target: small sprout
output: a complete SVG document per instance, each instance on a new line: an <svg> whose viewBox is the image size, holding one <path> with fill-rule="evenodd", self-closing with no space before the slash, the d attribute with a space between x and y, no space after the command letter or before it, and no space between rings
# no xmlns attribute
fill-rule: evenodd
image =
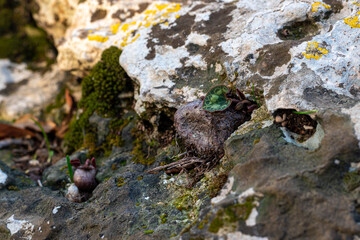
<svg viewBox="0 0 360 240"><path fill-rule="evenodd" d="M226 94L229 93L229 88L224 85L219 85L210 89L208 93L206 95L203 101L203 109L206 111L210 112L223 111L227 109L231 104L232 100L226 97Z"/></svg>
<svg viewBox="0 0 360 240"><path fill-rule="evenodd" d="M146 234L150 234L154 232L153 230L147 230L143 232Z"/></svg>
<svg viewBox="0 0 360 240"><path fill-rule="evenodd" d="M40 129L45 140L48 152L48 157L47 162L50 163L51 163L53 155L54 155L54 152L52 151L50 147L50 143L48 139L47 135L45 131L39 122L33 118L31 118L32 122L33 120L34 122Z"/></svg>
<svg viewBox="0 0 360 240"><path fill-rule="evenodd" d="M312 111L305 111L303 112L293 111L293 113L298 114L310 114L318 112L320 110L314 110Z"/></svg>
<svg viewBox="0 0 360 240"><path fill-rule="evenodd" d="M261 107L260 103L258 102L256 97L254 88L254 84L252 82L252 94L256 103L259 108Z"/></svg>
<svg viewBox="0 0 360 240"><path fill-rule="evenodd" d="M72 166L71 165L69 156L68 155L66 156L67 160L67 165L70 178L71 182L72 184L73 182L73 175Z"/></svg>

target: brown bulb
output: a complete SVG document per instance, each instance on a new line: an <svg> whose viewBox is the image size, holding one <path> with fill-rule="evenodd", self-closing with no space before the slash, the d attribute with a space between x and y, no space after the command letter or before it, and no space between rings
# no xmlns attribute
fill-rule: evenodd
<svg viewBox="0 0 360 240"><path fill-rule="evenodd" d="M94 190L97 185L97 182L95 178L96 176L96 167L95 160L93 157L91 160L91 165L89 159L87 159L84 165L78 166L77 167L74 173L73 178L74 183L78 188L81 192L90 192Z"/></svg>

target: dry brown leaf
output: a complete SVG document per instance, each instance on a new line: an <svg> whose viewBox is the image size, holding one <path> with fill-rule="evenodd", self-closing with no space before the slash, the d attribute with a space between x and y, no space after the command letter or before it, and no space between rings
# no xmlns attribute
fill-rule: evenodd
<svg viewBox="0 0 360 240"><path fill-rule="evenodd" d="M35 134L32 132L28 130L19 128L17 127L6 124L0 123L0 139L11 138L26 138L35 137Z"/></svg>

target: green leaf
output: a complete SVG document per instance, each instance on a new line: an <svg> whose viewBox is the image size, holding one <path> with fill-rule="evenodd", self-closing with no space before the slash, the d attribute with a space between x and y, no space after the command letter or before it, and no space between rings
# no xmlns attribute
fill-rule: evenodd
<svg viewBox="0 0 360 240"><path fill-rule="evenodd" d="M314 110L312 111L307 111L301 112L293 111L293 113L298 114L309 114L318 112L318 110Z"/></svg>
<svg viewBox="0 0 360 240"><path fill-rule="evenodd" d="M227 99L226 95L229 91L228 87L224 85L219 85L210 89L208 93L206 95L203 102L203 109L206 111L210 112L223 111L229 107L231 103L231 99Z"/></svg>
<svg viewBox="0 0 360 240"><path fill-rule="evenodd" d="M48 139L47 134L46 135L45 131L39 122L33 118L31 118L32 122L33 120L34 122L40 129L45 140L48 152L48 157L47 162L51 163L52 158L54 154L55 153L51 150L50 145L50 143Z"/></svg>
<svg viewBox="0 0 360 240"><path fill-rule="evenodd" d="M68 155L66 156L67 160L67 165L68 169L71 182L73 183L73 176L72 165L70 163L70 159Z"/></svg>

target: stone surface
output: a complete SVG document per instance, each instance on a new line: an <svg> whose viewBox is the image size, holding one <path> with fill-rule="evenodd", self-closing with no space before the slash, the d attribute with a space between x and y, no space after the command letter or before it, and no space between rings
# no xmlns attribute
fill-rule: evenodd
<svg viewBox="0 0 360 240"><path fill-rule="evenodd" d="M113 44L124 49L119 62L138 86L135 96L138 101L135 108L138 113L145 111L146 103L153 103L160 107L178 107L179 104L193 101L213 84L222 81L226 77L247 91L251 91L247 86L252 83L258 88L263 89L268 110L272 112L280 108L294 108L300 110L325 109L340 109L351 117L360 140L359 107L355 105L359 100L358 66L359 62L357 14L360 8L357 3L337 1L312 2L307 0L297 1L288 0L284 1L275 0L271 1L220 1L202 2L204 1L174 3L131 1L131 3L120 1L88 1L80 3L71 23L67 29L64 40L58 47L59 51L58 61L62 69L81 71L88 69L99 59L101 51Z"/></svg>
<svg viewBox="0 0 360 240"><path fill-rule="evenodd" d="M217 201L212 201L213 205L202 211L197 223L183 239L224 237L239 232L252 236L262 237L268 239L343 239L352 238L360 233L359 221L357 208L358 204L358 190L349 191L346 187L347 181L345 177L348 173L351 162L359 162L360 151L357 145L357 140L352 128L350 119L336 112L327 111L319 113L318 119L324 128L325 135L318 150L314 151L287 143L280 129L273 126L253 130L245 134L236 135L228 139L225 149L227 158L236 166L230 171L227 196ZM250 203L251 213L244 219L233 219L230 210L240 206L244 199ZM221 226L213 231L214 222L221 223L217 218L223 221Z"/></svg>
<svg viewBox="0 0 360 240"><path fill-rule="evenodd" d="M51 70L45 73L34 72L27 69L25 64L19 64L11 63L10 61L1 59L0 62L0 105L1 103L0 113L2 118L11 119L11 120L23 114L33 112L49 104L50 101L55 98L55 97L59 91L60 84L65 81L68 76L68 74L54 65Z"/></svg>
<svg viewBox="0 0 360 240"><path fill-rule="evenodd" d="M132 163L132 155L121 153L109 157L99 168L98 178L101 182L94 191L92 197L85 203L74 203L67 200L63 191L52 191L46 187L21 188L17 191L1 190L0 207L0 234L6 239L21 238L26 237L34 239L88 239L142 239L169 239L178 235L187 224L191 223L191 214L196 214L190 209L194 208L198 209L209 202L209 198L205 198L207 189L206 184L202 183L193 190L185 189L186 177L181 177L176 180L164 174L153 175L144 172L150 167ZM19 223L27 223L26 227L21 227L15 232L8 226L10 219L14 219ZM164 160L165 155L157 158L157 164ZM59 166L53 166L48 172ZM31 225L31 229L25 228Z"/></svg>

